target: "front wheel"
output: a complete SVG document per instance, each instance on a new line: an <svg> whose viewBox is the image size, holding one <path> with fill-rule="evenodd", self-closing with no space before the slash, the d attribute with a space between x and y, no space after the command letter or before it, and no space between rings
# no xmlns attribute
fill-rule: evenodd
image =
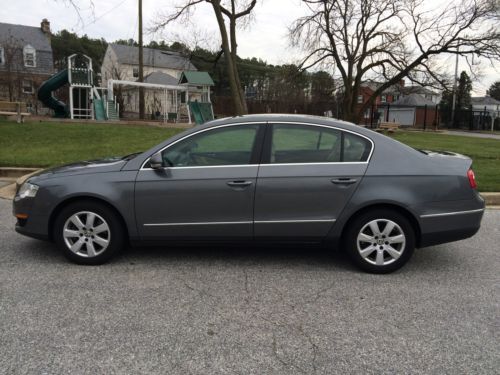
<svg viewBox="0 0 500 375"><path fill-rule="evenodd" d="M90 201L81 201L69 205L61 211L56 220L54 227L54 238L58 246L67 258L76 263L93 265L102 264L108 260L124 246L124 240L123 229L120 221L116 214L110 209L104 205Z"/></svg>
<svg viewBox="0 0 500 375"><path fill-rule="evenodd" d="M355 218L352 224L348 229L345 245L347 246L347 250L354 264L365 271L373 273L390 273L400 268L410 259L415 247L415 237L413 229L407 218L395 211L379 209L367 212Z"/></svg>

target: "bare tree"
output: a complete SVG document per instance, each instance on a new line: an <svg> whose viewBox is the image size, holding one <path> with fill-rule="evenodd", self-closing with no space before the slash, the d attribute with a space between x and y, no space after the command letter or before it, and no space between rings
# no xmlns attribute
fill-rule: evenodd
<svg viewBox="0 0 500 375"><path fill-rule="evenodd" d="M200 3L208 3L212 6L215 18L218 26L222 44L221 48L221 52L224 56L226 63L226 69L231 92L235 115L239 115L247 113L247 107L244 93L242 88L237 65L237 27L246 17L250 15L256 4L257 0L189 0L185 0L182 6L177 6L174 13L167 15L157 22L154 28L157 30L175 21L184 20L189 16L192 9ZM230 29L227 27L226 20Z"/></svg>
<svg viewBox="0 0 500 375"><path fill-rule="evenodd" d="M370 107L378 95L404 78L419 83L426 82L445 86L450 83L438 68L443 54L458 54L466 57L467 62L471 63L474 56L494 61L500 57L500 32L498 26L499 14L497 0L462 0L444 3L440 8L430 10L431 2L422 0L303 0L309 10L308 14L296 20L290 29L292 43L304 49L307 54L300 65L305 69L317 65L328 63L333 64L343 83L343 110L345 119L357 122L361 113ZM377 79L382 81L369 100L363 104L361 110L357 110L357 97L363 81L369 79Z"/></svg>

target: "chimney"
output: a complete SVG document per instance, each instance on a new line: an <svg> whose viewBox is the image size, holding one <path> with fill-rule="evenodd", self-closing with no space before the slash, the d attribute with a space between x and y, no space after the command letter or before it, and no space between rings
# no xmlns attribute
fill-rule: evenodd
<svg viewBox="0 0 500 375"><path fill-rule="evenodd" d="M42 32L48 35L52 34L51 33L50 26L50 22L45 18L44 18L41 23L41 28Z"/></svg>
<svg viewBox="0 0 500 375"><path fill-rule="evenodd" d="M402 79L399 81L399 85L402 87L406 86L405 85L405 83L404 79Z"/></svg>

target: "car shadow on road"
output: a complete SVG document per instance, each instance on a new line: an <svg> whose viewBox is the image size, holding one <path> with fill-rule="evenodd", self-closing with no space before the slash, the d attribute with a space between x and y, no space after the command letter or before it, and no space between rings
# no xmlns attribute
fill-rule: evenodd
<svg viewBox="0 0 500 375"><path fill-rule="evenodd" d="M242 266L259 264L267 266L290 267L304 266L319 270L331 270L337 272L361 272L351 264L346 253L340 249L331 249L325 246L311 245L297 245L293 244L285 245L225 245L201 245L161 247L130 247L125 249L108 263L108 266L139 265L144 266L151 265L156 267L161 266L190 263L198 265L203 264L225 263L234 266ZM409 263L398 272L425 272L448 269L455 269L463 264L453 249L447 249L447 245L421 249L417 249ZM59 250L53 243L29 239L24 239L22 246L15 250L16 258L31 261L57 264L68 263Z"/></svg>

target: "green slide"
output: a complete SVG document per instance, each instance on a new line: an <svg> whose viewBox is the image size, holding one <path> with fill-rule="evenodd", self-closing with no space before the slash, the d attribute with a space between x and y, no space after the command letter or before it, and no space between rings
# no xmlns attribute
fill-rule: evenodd
<svg viewBox="0 0 500 375"><path fill-rule="evenodd" d="M195 101L188 103L191 113L195 121L195 123L199 125L205 122L213 120L212 109L212 103L207 103Z"/></svg>
<svg viewBox="0 0 500 375"><path fill-rule="evenodd" d="M55 117L63 118L69 116L69 111L66 104L52 96L52 92L69 82L68 81L68 73L67 69L64 69L52 76L47 80L42 83L38 90L38 98L43 104L49 108L53 109L55 113Z"/></svg>
<svg viewBox="0 0 500 375"><path fill-rule="evenodd" d="M104 108L104 103L103 99L99 99L95 98L93 101L94 107L94 111L95 119L100 121L107 120L106 115L105 106Z"/></svg>

